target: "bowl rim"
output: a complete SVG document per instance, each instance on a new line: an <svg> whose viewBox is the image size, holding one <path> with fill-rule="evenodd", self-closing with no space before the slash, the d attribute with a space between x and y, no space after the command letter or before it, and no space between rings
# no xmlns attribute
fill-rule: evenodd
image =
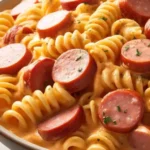
<svg viewBox="0 0 150 150"><path fill-rule="evenodd" d="M8 130L4 127L0 125L0 134L1 134L5 137L13 142L17 143L15 144L19 144L19 145L24 147L25 148L31 149L34 150L48 150L48 149L41 147L28 141L24 139L19 137Z"/></svg>

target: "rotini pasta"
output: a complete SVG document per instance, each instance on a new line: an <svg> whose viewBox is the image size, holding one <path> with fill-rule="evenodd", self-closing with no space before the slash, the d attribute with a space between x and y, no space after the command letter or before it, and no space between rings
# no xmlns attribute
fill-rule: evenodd
<svg viewBox="0 0 150 150"><path fill-rule="evenodd" d="M61 105L64 107L68 107L74 104L75 103L75 99L65 90L57 83L55 83L53 87L53 88L49 86L45 89L45 93L43 93L40 91L35 91L32 96L25 96L20 103L20 101L18 101L14 103L13 102L12 109L5 112L2 117L4 121L9 122L11 119L12 118L16 119L18 121L18 125L17 126L21 129L27 129L29 125L29 123L32 124L34 124L41 120L42 120L45 115L51 115L55 112L59 111L61 109ZM43 111L45 112L43 115ZM10 123L13 124L13 122ZM37 110L38 107L38 112Z"/></svg>
<svg viewBox="0 0 150 150"><path fill-rule="evenodd" d="M17 77L15 77L7 75L0 75L0 115L1 117L2 113L8 109L10 109L10 108L12 104L14 99L13 97L13 93L17 91L17 86L16 86L18 78L17 80Z"/></svg>
<svg viewBox="0 0 150 150"><path fill-rule="evenodd" d="M129 19L120 19L116 21L115 21L112 26L111 31L111 35L119 34L126 38L126 40L131 41L129 40L136 39L145 39L146 37L142 32L142 28L140 26L136 21Z"/></svg>
<svg viewBox="0 0 150 150"><path fill-rule="evenodd" d="M0 37L3 37L8 30L14 25L14 20L10 14L6 12L1 12L0 15Z"/></svg>
<svg viewBox="0 0 150 150"><path fill-rule="evenodd" d="M41 47L38 48L38 46L34 51L34 57L37 59L40 55L49 57L56 58L61 54L66 51L70 49L79 48L84 48L85 45L90 42L86 37L83 37L85 36L78 31L76 29L73 33L69 32L65 33L64 37L63 35L59 35L55 40L51 38L47 38L43 39L43 43Z"/></svg>
<svg viewBox="0 0 150 150"><path fill-rule="evenodd" d="M42 18L43 14L42 10L41 9L41 3L36 3L38 4L35 4L26 11L25 12L20 14L15 21L15 25L18 25L29 26L33 29L35 30L36 28L37 22Z"/></svg>
<svg viewBox="0 0 150 150"><path fill-rule="evenodd" d="M120 11L118 7L118 6L113 3L109 2L104 2L106 3L101 4L97 9L91 16L88 23L85 27L85 33L87 37L93 41L97 41L104 38L109 35L110 31L110 28L113 23L118 19L119 19L121 14L120 15Z"/></svg>
<svg viewBox="0 0 150 150"><path fill-rule="evenodd" d="M126 41L126 40L123 36L117 35L113 35L115 36L108 37L95 43L90 43L86 45L85 44L85 49L88 50L91 55L92 55L96 62L105 62L109 61L114 62L117 60L120 55L121 51L120 51L122 47Z"/></svg>

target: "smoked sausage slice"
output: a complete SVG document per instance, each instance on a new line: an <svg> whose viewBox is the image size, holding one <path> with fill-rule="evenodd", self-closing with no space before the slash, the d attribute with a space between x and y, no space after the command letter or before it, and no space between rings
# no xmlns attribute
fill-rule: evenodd
<svg viewBox="0 0 150 150"><path fill-rule="evenodd" d="M123 16L128 18L136 20L139 24L144 25L146 22L150 17L150 0L119 0L119 5L121 9Z"/></svg>
<svg viewBox="0 0 150 150"><path fill-rule="evenodd" d="M121 59L124 65L128 67L130 69L134 71L142 73L147 72L149 72L150 70L150 40L148 39L136 39L138 40L133 40L128 42L122 47L121 54Z"/></svg>
<svg viewBox="0 0 150 150"><path fill-rule="evenodd" d="M139 127L132 132L130 134L129 138L129 142L133 148L133 150L150 150L150 131L146 126L140 125Z"/></svg>
<svg viewBox="0 0 150 150"><path fill-rule="evenodd" d="M33 5L34 3L38 3L38 0L25 0L27 1L23 1L16 6L11 10L11 14L14 19L16 19L18 15L22 13L27 9Z"/></svg>
<svg viewBox="0 0 150 150"><path fill-rule="evenodd" d="M96 70L96 66L95 62L92 57L88 54L88 52L82 49L73 49L63 53L56 61L53 68L52 75L54 81L59 83L63 85L66 89L72 93L80 91L87 87L91 82L95 74Z"/></svg>
<svg viewBox="0 0 150 150"><path fill-rule="evenodd" d="M145 25L144 30L144 32L147 38L150 39L150 18Z"/></svg>
<svg viewBox="0 0 150 150"><path fill-rule="evenodd" d="M61 4L63 8L63 9L70 10L74 10L80 3L84 3L93 4L97 2L97 0L60 0Z"/></svg>
<svg viewBox="0 0 150 150"><path fill-rule="evenodd" d="M108 93L105 97L104 97L100 104L99 109L99 117L103 125L108 129L116 132L125 133L130 131L136 127L141 120L143 116L144 110L144 106L142 97L136 92L134 91L122 89Z"/></svg>
<svg viewBox="0 0 150 150"><path fill-rule="evenodd" d="M42 123L38 126L38 132L44 140L57 140L66 136L67 136L72 133L79 129L85 119L85 118L82 106L76 105L71 108L57 115Z"/></svg>
<svg viewBox="0 0 150 150"><path fill-rule="evenodd" d="M70 12L65 10L60 10L62 11L56 11L58 12L51 13L45 16L38 22L37 26L37 30L41 38L50 37L48 36L52 37L55 36L60 29L64 28L64 26L68 24L69 22L70 24L71 18Z"/></svg>
<svg viewBox="0 0 150 150"><path fill-rule="evenodd" d="M53 85L52 74L52 69L54 64L54 60L50 58L44 58L44 57L37 60L28 66L27 67L27 68L24 73L23 77L25 86L31 90L33 93L36 90L42 90L40 91L44 92L46 86L49 85Z"/></svg>
<svg viewBox="0 0 150 150"><path fill-rule="evenodd" d="M18 33L22 35L21 38L26 35L34 32L33 31L30 27L29 27L18 25L13 26L11 29L8 30L6 34L5 34L3 38L3 43L5 44L9 44L17 42L16 41L16 36L19 36Z"/></svg>
<svg viewBox="0 0 150 150"><path fill-rule="evenodd" d="M20 69L28 64L31 60L32 56L31 52L26 49L25 45L17 43L15 44L11 44L4 47L0 48L0 74L13 74L17 73Z"/></svg>

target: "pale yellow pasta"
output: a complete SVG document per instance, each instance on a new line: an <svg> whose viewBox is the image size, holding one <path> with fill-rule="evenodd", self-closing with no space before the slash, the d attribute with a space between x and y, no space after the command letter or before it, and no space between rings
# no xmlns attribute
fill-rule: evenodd
<svg viewBox="0 0 150 150"><path fill-rule="evenodd" d="M67 32L63 35L60 35L55 38L57 39L48 38L42 39L43 43L41 47L35 49L34 52L34 58L38 59L41 55L44 56L55 58L56 58L61 54L66 51L70 49L81 48L83 49L86 44L90 42L84 35L79 32L80 31L75 30L73 33L69 32Z"/></svg>
<svg viewBox="0 0 150 150"><path fill-rule="evenodd" d="M90 41L97 41L104 38L110 34L110 30L111 26L116 20L120 18L120 16L121 16L119 7L114 3L109 2L105 2L101 4L91 16L88 23L85 27L85 33L88 38L92 40Z"/></svg>
<svg viewBox="0 0 150 150"><path fill-rule="evenodd" d="M129 19L120 19L116 21L115 21L112 26L111 29L111 35L113 35L117 34L121 35L128 41L132 40L133 39L145 39L146 37L142 32L142 27L140 27L140 26L136 21Z"/></svg>
<svg viewBox="0 0 150 150"><path fill-rule="evenodd" d="M88 13L82 13L80 14L75 18L73 23L71 27L71 29L72 31L77 30L81 33L85 32L84 31L85 26L88 22L90 17L90 14Z"/></svg>
<svg viewBox="0 0 150 150"><path fill-rule="evenodd" d="M42 10L44 15L46 15L50 13L54 12L58 10L60 6L60 1L58 0L42 0L41 4L42 2Z"/></svg>
<svg viewBox="0 0 150 150"><path fill-rule="evenodd" d="M14 25L14 20L10 14L6 12L1 12L0 15L0 37L3 37L8 30Z"/></svg>
<svg viewBox="0 0 150 150"><path fill-rule="evenodd" d="M17 77L15 77L8 75L3 74L1 75L0 76L0 117L6 110L10 109L11 106L14 101L13 95L15 91L16 92L17 91L17 87L16 85L18 80Z"/></svg>
<svg viewBox="0 0 150 150"><path fill-rule="evenodd" d="M101 131L98 131L92 134L88 137L87 142L89 146L88 146L87 150L117 150L121 149L121 144L115 135L114 135L110 132L103 130L99 130Z"/></svg>
<svg viewBox="0 0 150 150"><path fill-rule="evenodd" d="M41 3L36 3L38 4L34 4L31 8L30 6L25 12L20 14L15 21L15 25L18 25L29 26L33 29L35 30L36 28L36 26L39 20L43 17L43 13L41 7Z"/></svg>
<svg viewBox="0 0 150 150"><path fill-rule="evenodd" d="M133 74L128 70L122 67L113 65L112 63L106 63L108 64L104 64L104 69L103 66L100 66L100 71L96 73L98 73L98 75L96 77L94 84L94 94L95 96L99 96L103 91L108 92L112 90L118 89L122 89L124 88L134 90L138 92L142 95L144 94L144 88L147 84L148 80L144 78L143 78L139 75L135 75Z"/></svg>
<svg viewBox="0 0 150 150"><path fill-rule="evenodd" d="M66 108L69 107L75 103L75 99L62 87L57 83L55 83L53 87L49 86L46 88L44 93L38 90L35 91L32 96L26 95L28 96L23 97L22 101L21 102L19 101L14 102L12 106L12 109L5 112L2 117L3 121L9 123L12 119L12 118L17 121L15 121L10 123L21 129L28 129L29 125L34 125L44 118L45 117L49 115L51 115L55 112L56 112L60 111L61 107L62 106ZM43 113L44 110L44 115Z"/></svg>
<svg viewBox="0 0 150 150"><path fill-rule="evenodd" d="M95 43L90 43L86 45L85 44L85 49L88 50L88 51L93 57L97 63L100 62L108 62L110 61L114 63L118 58L120 55L122 46L126 43L126 39L123 36L119 35L113 35L115 36L108 37Z"/></svg>

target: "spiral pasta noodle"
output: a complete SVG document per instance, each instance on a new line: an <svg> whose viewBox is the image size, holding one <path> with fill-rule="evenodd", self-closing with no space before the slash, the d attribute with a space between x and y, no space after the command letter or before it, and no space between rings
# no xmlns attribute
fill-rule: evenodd
<svg viewBox="0 0 150 150"><path fill-rule="evenodd" d="M14 20L10 14L6 12L1 12L0 15L0 37L3 37L8 30L14 25Z"/></svg>
<svg viewBox="0 0 150 150"><path fill-rule="evenodd" d="M144 87L148 85L147 84L148 80L144 78L143 78L139 75L134 76L130 71L122 67L116 66L110 63L103 65L105 66L104 68L100 68L100 74L96 76L94 83L94 95L98 95L100 96L103 92L107 92L112 90L125 88L133 90L135 90L141 94L142 96L144 93Z"/></svg>
<svg viewBox="0 0 150 150"><path fill-rule="evenodd" d="M16 84L18 79L16 78L18 77L14 77L9 75L3 75L5 74L1 75L0 76L0 117L2 113L11 107L11 105L13 102L13 94L16 90L17 92L17 88Z"/></svg>
<svg viewBox="0 0 150 150"><path fill-rule="evenodd" d="M88 150L116 150L120 149L121 145L121 144L117 138L115 136L108 132L104 130L100 130L102 131L99 131L91 135L87 140L88 143L90 143L87 149Z"/></svg>
<svg viewBox="0 0 150 150"><path fill-rule="evenodd" d="M130 19L120 19L116 21L115 21L112 26L111 29L111 35L119 34L126 38L127 41L129 41L133 39L142 39L147 37L142 33L142 29L139 24L135 21Z"/></svg>
<svg viewBox="0 0 150 150"><path fill-rule="evenodd" d="M75 30L73 33L69 32L65 33L65 35L61 35L57 36L55 40L51 38L47 38L43 39L43 45L40 47L35 49L34 52L34 58L36 58L36 59L42 55L42 56L53 57L51 58L56 58L61 54L66 51L70 49L79 48L84 48L85 45L90 42L84 35L79 32L80 31Z"/></svg>
<svg viewBox="0 0 150 150"><path fill-rule="evenodd" d="M87 13L92 14L98 6L99 5L91 5L84 3L80 3L82 4L79 4L73 12L73 15L76 16L77 16L83 13Z"/></svg>
<svg viewBox="0 0 150 150"><path fill-rule="evenodd" d="M150 80L148 83L148 86L144 92L144 97L146 110L148 112L150 112Z"/></svg>
<svg viewBox="0 0 150 150"><path fill-rule="evenodd" d="M121 14L120 15L120 10L116 4L109 2L105 2L101 4L97 9L91 16L88 23L85 27L85 33L87 37L93 41L95 41L105 38L110 32L111 25L118 19L119 19Z"/></svg>
<svg viewBox="0 0 150 150"><path fill-rule="evenodd" d="M35 30L36 28L37 22L43 17L43 13L41 9L41 3L36 3L38 4L34 4L32 7L28 8L25 12L20 14L15 21L15 25L18 25L29 26L33 29Z"/></svg>
<svg viewBox="0 0 150 150"><path fill-rule="evenodd" d="M115 36L111 36L99 41L95 43L90 43L86 45L85 44L85 49L88 50L91 55L92 55L96 62L106 62L108 61L115 62L119 56L121 52L121 49L124 44L126 41L126 40L123 36L119 35L113 35Z"/></svg>
<svg viewBox="0 0 150 150"><path fill-rule="evenodd" d="M18 101L14 103L13 102L12 109L7 111L3 114L2 118L4 121L5 122L9 122L11 119L12 118L16 119L18 122L17 127L18 125L20 129L27 129L30 123L31 125L35 124L42 119L43 119L44 116L51 115L55 112L58 112L61 108L61 106L66 107L68 107L74 104L75 103L75 99L62 87L57 83L55 83L53 87L53 89L51 86L47 86L44 93L38 90L35 91L32 96L28 96L28 95L23 98L21 102L19 101ZM42 114L43 110L46 113ZM13 122L10 123L13 124Z"/></svg>
<svg viewBox="0 0 150 150"><path fill-rule="evenodd" d="M42 0L41 4L42 2L42 10L44 15L46 15L53 12L58 10L60 6L60 1L58 0Z"/></svg>
<svg viewBox="0 0 150 150"><path fill-rule="evenodd" d="M72 31L77 30L81 33L85 32L84 31L85 26L88 22L90 17L90 14L88 13L83 13L79 14L74 20L74 23L72 24L71 29Z"/></svg>

